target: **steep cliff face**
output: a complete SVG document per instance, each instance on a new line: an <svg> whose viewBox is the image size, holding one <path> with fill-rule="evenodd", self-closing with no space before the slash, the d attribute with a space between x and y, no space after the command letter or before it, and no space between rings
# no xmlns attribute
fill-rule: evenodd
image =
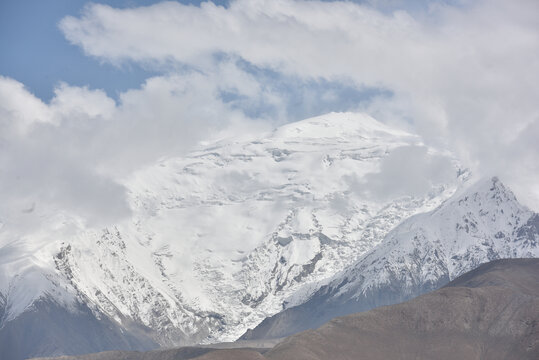
<svg viewBox="0 0 539 360"><path fill-rule="evenodd" d="M460 275L492 260L507 258L533 258L539 256L539 232L537 226L538 215L520 205L513 194L496 178L481 181L462 192L455 195L433 211L410 217L388 233L382 242L359 259L354 265L337 275L304 303L265 320L256 328L247 332L242 338L246 339L279 337L310 328L319 326L333 317L370 309L378 306L398 303L440 287Z"/></svg>

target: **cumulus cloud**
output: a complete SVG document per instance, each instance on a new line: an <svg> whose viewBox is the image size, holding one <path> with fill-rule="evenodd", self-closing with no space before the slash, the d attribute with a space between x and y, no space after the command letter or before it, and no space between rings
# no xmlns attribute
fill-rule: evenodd
<svg viewBox="0 0 539 360"><path fill-rule="evenodd" d="M52 115L50 110L42 101L35 97L29 97L24 85L12 79L0 76L0 99L2 99L2 105L0 108L0 124L3 135L9 130L23 132L34 123L41 122L52 122Z"/></svg>
<svg viewBox="0 0 539 360"><path fill-rule="evenodd" d="M39 218L43 213L62 212L73 215L90 225L105 225L121 220L130 214L127 191L121 183L130 173L163 157L180 155L203 140L236 135L243 132L268 130L268 123L249 118L231 104L223 101L219 96L220 88L232 88L238 93L258 101L265 95L247 75L242 78L235 75L232 66L210 74L191 73L182 75L178 74L150 78L138 89L129 90L119 95L119 101L115 102L102 91L59 84L51 101L45 103L33 95L20 82L0 76L0 180L1 186L0 223L24 232L40 225ZM230 81L222 78L231 77Z"/></svg>
<svg viewBox="0 0 539 360"><path fill-rule="evenodd" d="M86 149L80 138L89 125L89 121L97 121L111 116L115 103L100 91L92 91L85 88L71 88L62 83L56 90L56 95L50 104L44 103L26 90L23 85L12 79L0 77L0 129L0 176L2 203L0 207L0 221L4 224L8 223L27 228L30 223L37 225L36 220L44 206L54 210L67 210L79 215L91 222L109 218L113 220L129 212L124 196L124 189L109 178L100 176L89 166L85 153Z"/></svg>
<svg viewBox="0 0 539 360"><path fill-rule="evenodd" d="M539 72L539 2L532 0L506 1L498 0L462 1L456 6L439 1L430 3L419 11L389 10L391 2L382 2L385 11L377 10L375 0L369 5L345 2L274 0L235 0L226 8L208 2L195 6L166 2L147 7L116 9L106 5L89 4L79 17L65 17L59 25L69 41L81 47L87 54L112 63L135 62L159 68L172 63L181 64L205 73L214 68L223 54L237 57L249 64L291 77L352 82L356 87L365 86L384 89L394 95L389 98L375 99L360 106L385 122L405 122L402 126L410 126L431 144L451 149L479 175L497 174L514 188L528 204L539 206L539 199L531 196L529 184L534 183L539 171L539 144L529 139L536 132L539 113L536 100L539 96L539 86L533 75Z"/></svg>

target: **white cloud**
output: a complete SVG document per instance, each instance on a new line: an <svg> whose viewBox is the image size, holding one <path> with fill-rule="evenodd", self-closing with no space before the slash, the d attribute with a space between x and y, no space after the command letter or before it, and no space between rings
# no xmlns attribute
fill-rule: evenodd
<svg viewBox="0 0 539 360"><path fill-rule="evenodd" d="M0 98L2 102L0 109L0 125L1 133L6 134L9 130L19 132L24 132L31 125L38 122L52 122L52 115L50 110L42 101L35 97L28 97L24 85L12 79L0 76Z"/></svg>
<svg viewBox="0 0 539 360"><path fill-rule="evenodd" d="M165 71L163 75L148 79L141 87L121 93L115 102L101 90L59 84L50 103L41 101L13 79L0 77L0 197L0 221L24 228L38 221L43 206L75 214L91 223L113 222L129 214L125 190L120 184L125 175L161 157L179 155L201 141L277 124L297 114L329 110L341 101L335 84L359 89L380 88L394 95L373 96L357 106L385 122L406 126L421 134L427 143L450 148L477 173L487 175L497 174L513 188L522 201L539 209L539 142L539 86L535 78L539 71L539 2L529 0L509 2L498 0L472 2L453 7L437 2L424 12L382 12L373 7L347 2L236 0L226 8L204 2L200 7L168 2L140 8L117 9L104 5L88 4L80 18L66 17L59 25L69 41L82 47L87 54L112 63L136 62ZM366 186L373 196L421 193L427 177L445 174L446 165L417 147L398 151L370 181L379 187ZM399 166L406 157L417 157L415 172L406 172Z"/></svg>
<svg viewBox="0 0 539 360"><path fill-rule="evenodd" d="M362 196L384 201L401 196L425 196L430 189L437 186L455 181L455 168L448 157L441 154L429 153L426 146L405 146L394 149L382 162L379 172L367 174L362 180L356 177L344 179L349 182L352 191Z"/></svg>
<svg viewBox="0 0 539 360"><path fill-rule="evenodd" d="M41 214L62 212L73 215L92 225L102 225L117 222L131 213L122 180L132 172L165 156L179 156L202 140L240 134L244 132L266 130L269 123L246 117L242 112L219 98L220 84L226 81L225 87L233 86L238 93L245 94L245 101L253 97L264 96L263 91L257 88L257 83L247 76L238 77L231 66L223 64L224 70L209 74L193 73L150 78L141 87L120 94L118 104L102 91L60 84L56 89L54 98L48 104L35 97L20 82L4 77L0 78L0 178L1 187L0 222L23 232L39 227ZM235 81L222 80L231 75Z"/></svg>
<svg viewBox="0 0 539 360"><path fill-rule="evenodd" d="M115 106L115 102L107 96L105 92L101 90L90 90L86 87L72 87L62 82L55 90L55 95L50 105L50 110L58 117L64 117L81 118L79 117L110 119L114 116ZM26 98L30 97L26 94Z"/></svg>
<svg viewBox="0 0 539 360"><path fill-rule="evenodd" d="M530 199L526 194L527 184L539 174L539 144L528 139L539 120L539 85L535 79L539 71L539 3L533 0L505 1L501 0L463 1L457 7L434 1L425 11L410 13L404 11L382 12L371 6L345 2L274 0L235 0L226 8L204 3L199 7L170 2L132 9L117 9L104 5L92 4L87 7L80 18L68 17L62 20L60 27L69 41L82 47L87 54L112 62L134 61L150 66L177 63L186 64L202 71L214 68L220 53L236 56L260 68L268 68L285 75L308 79L348 80L360 85L389 89L394 95L390 100L374 101L364 108L386 121L408 119L427 142L452 148L477 173L486 175L497 174L514 188L528 204L539 206L539 199Z"/></svg>

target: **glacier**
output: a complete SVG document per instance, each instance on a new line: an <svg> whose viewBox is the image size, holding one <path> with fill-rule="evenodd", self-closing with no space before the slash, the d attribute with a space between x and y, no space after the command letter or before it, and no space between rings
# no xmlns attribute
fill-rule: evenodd
<svg viewBox="0 0 539 360"><path fill-rule="evenodd" d="M173 346L234 340L269 316L305 303L340 274L357 268L357 261L383 248L396 227L415 215L424 216L470 186L472 176L451 153L429 147L416 135L387 126L364 114L350 113L332 113L282 126L269 133L249 138L229 138L201 146L182 157L166 158L134 173L121 183L127 188L132 215L127 219L105 228L92 227L73 215L60 212L38 213L49 225L19 236L3 218L0 230L0 330L37 308L36 304L51 302L71 314L86 314L113 327L117 333L140 334L138 347ZM446 179L429 181L427 192L411 196L400 194L379 198L369 193L368 175L379 173L386 158L405 147L421 147L430 156L442 157L452 164L453 175ZM119 346L133 347L131 340L123 340ZM455 246L447 251L464 257ZM94 351L104 350L109 344L100 344ZM66 353L59 344L54 354ZM500 227L499 233L507 234L508 230Z"/></svg>

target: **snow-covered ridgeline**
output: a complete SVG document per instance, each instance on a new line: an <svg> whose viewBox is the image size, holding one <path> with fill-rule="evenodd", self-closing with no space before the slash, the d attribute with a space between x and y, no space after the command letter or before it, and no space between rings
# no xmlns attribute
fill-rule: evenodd
<svg viewBox="0 0 539 360"><path fill-rule="evenodd" d="M512 192L496 178L482 180L461 190L434 210L409 217L390 231L379 244L363 255L354 263L321 284L318 290L295 307L291 307L266 320L244 335L244 339L275 338L319 326L334 317L401 302L443 286L456 277L492 260L507 258L539 258L539 215L519 204Z"/></svg>
<svg viewBox="0 0 539 360"><path fill-rule="evenodd" d="M441 279L452 280L484 263L501 258L520 258L539 257L539 215L519 204L513 193L495 177L490 179L483 179L461 193L455 196L433 211L411 217L390 232L381 244L359 260L357 264L340 276L355 280L340 288L339 294L346 292L358 295L396 280L411 288L421 285L438 284Z"/></svg>
<svg viewBox="0 0 539 360"><path fill-rule="evenodd" d="M0 291L5 299L6 319L14 318L41 296L56 298L55 292L63 291L62 304L70 297L86 303L98 313L124 323L126 318L155 330L155 337L163 346L204 341L231 340L266 317L288 306L300 303L318 289L319 283L350 266L357 258L377 245L392 228L411 215L433 209L453 194L465 176L457 177L458 166L455 160L455 176L444 182L432 182L429 192L414 197L398 196L380 199L363 190L365 177L379 171L384 160L398 148L423 145L418 137L388 127L365 115L345 113L327 115L283 126L267 136L249 141L232 139L212 145L181 158L166 159L155 165L140 171L126 181L133 212L133 217L107 229L91 229L66 216L61 223L71 226L70 235L58 236L58 232L42 230L38 237L28 235L21 239L14 239L2 228L0 266L4 277ZM15 278L22 297L8 290ZM18 269L31 268L35 276Z"/></svg>

